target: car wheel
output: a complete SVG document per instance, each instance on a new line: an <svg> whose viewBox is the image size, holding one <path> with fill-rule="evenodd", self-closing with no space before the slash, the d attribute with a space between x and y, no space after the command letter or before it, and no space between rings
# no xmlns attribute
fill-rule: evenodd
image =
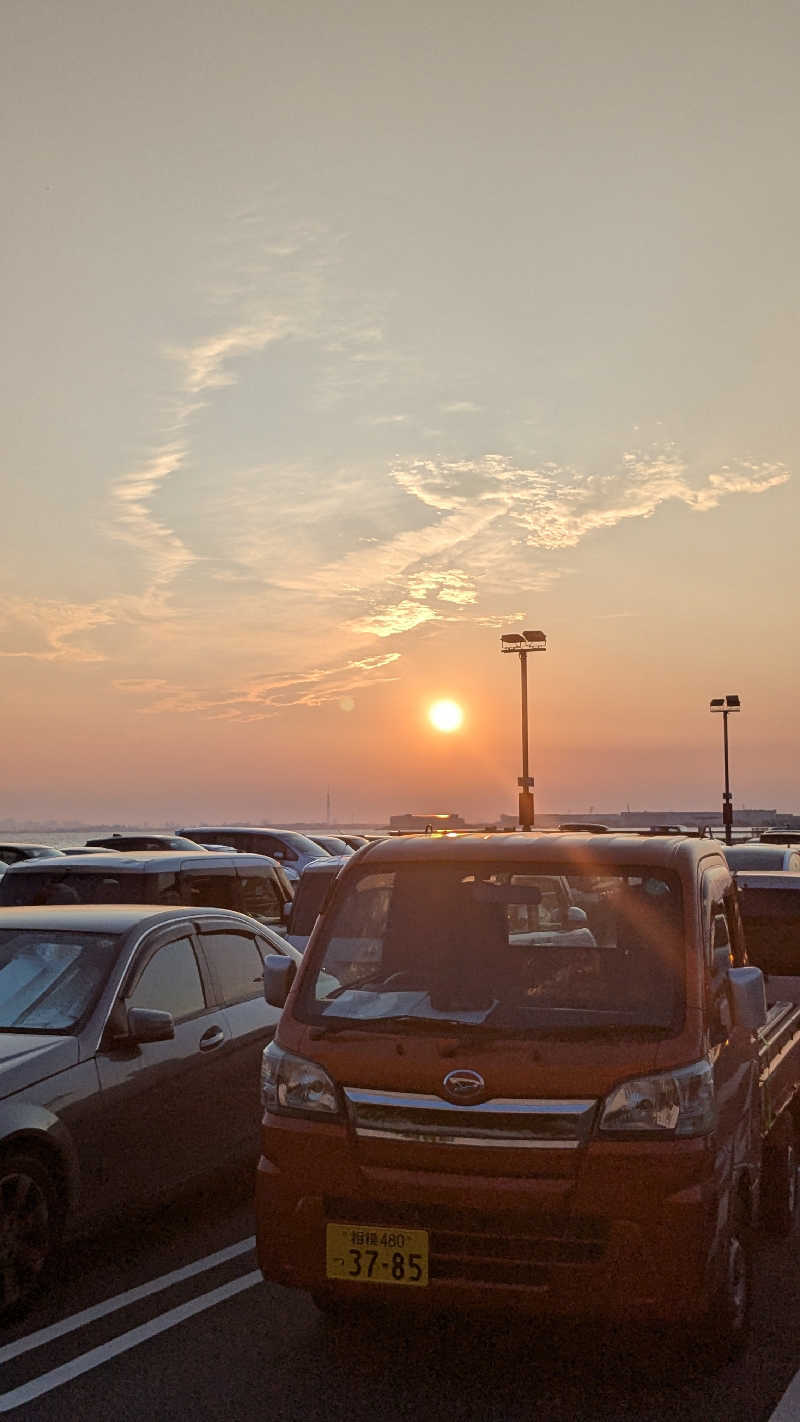
<svg viewBox="0 0 800 1422"><path fill-rule="evenodd" d="M63 1219L56 1186L46 1167L37 1156L20 1150L0 1156L0 1319L5 1321L23 1313L33 1300L42 1282L47 1264L60 1238Z"/></svg>
<svg viewBox="0 0 800 1422"><path fill-rule="evenodd" d="M796 1139L793 1133L782 1144L773 1146L769 1142L765 1143L762 1167L761 1194L761 1209L764 1228L770 1233L785 1236L792 1233L797 1223L798 1205L798 1183L797 1179L798 1163Z"/></svg>
<svg viewBox="0 0 800 1422"><path fill-rule="evenodd" d="M752 1295L752 1244L750 1224L743 1200L737 1199L732 1208L732 1216L725 1245L720 1278L715 1294L696 1334L692 1331L690 1346L696 1359L708 1370L718 1370L745 1349L749 1338Z"/></svg>

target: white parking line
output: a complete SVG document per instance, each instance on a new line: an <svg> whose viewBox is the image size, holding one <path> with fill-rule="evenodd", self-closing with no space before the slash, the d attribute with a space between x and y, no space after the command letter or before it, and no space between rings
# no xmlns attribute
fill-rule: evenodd
<svg viewBox="0 0 800 1422"><path fill-rule="evenodd" d="M261 1282L262 1278L260 1271L256 1270L171 1310L64 1364L0 1396L0 1412L7 1412L51 1391L195 1315Z"/></svg>
<svg viewBox="0 0 800 1422"><path fill-rule="evenodd" d="M800 1422L800 1370L795 1375L767 1422Z"/></svg>
<svg viewBox="0 0 800 1422"><path fill-rule="evenodd" d="M255 1237L251 1237L226 1248L88 1308L59 1322L39 1330L0 1348L0 1363L4 1363L25 1352L32 1350L139 1300L164 1290L252 1250L255 1246Z"/></svg>

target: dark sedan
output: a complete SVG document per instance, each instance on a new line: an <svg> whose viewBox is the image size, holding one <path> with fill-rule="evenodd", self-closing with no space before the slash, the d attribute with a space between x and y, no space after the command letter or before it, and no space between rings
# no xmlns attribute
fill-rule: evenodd
<svg viewBox="0 0 800 1422"><path fill-rule="evenodd" d="M49 845L25 842L1 842L0 847L0 862L8 866L34 859L60 856L64 851Z"/></svg>
<svg viewBox="0 0 800 1422"><path fill-rule="evenodd" d="M21 1312L41 1282L46 1264L64 1233L124 1206L147 1203L220 1166L257 1155L259 1067L262 1049L273 1035L280 1013L264 1001L262 977L264 956L279 953L299 961L299 955L283 938L246 916L224 910L102 905L7 908L0 911L0 1320Z"/></svg>

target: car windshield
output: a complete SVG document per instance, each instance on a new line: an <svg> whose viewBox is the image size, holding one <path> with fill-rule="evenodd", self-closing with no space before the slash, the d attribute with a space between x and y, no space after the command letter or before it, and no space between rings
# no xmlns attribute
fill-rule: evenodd
<svg viewBox="0 0 800 1422"><path fill-rule="evenodd" d="M670 871L605 866L599 875L535 872L525 865L495 873L485 865L405 866L348 878L343 894L332 907L314 955L315 969L306 979L297 1008L300 1019L316 1023L393 1022L430 1027L445 1020L478 1029L556 1033L565 1030L673 1029L682 1020L684 999L682 904L679 879Z"/></svg>
<svg viewBox="0 0 800 1422"><path fill-rule="evenodd" d="M66 1033L76 1030L94 1004L116 958L120 940L119 935L44 929L2 929L0 933L0 1030Z"/></svg>

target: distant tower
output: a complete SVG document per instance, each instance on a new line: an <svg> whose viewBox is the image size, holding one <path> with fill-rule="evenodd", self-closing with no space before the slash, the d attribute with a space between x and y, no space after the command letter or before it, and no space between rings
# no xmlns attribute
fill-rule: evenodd
<svg viewBox="0 0 800 1422"><path fill-rule="evenodd" d="M326 825L330 826L331 820L331 801L330 790L328 787L326 794Z"/></svg>

